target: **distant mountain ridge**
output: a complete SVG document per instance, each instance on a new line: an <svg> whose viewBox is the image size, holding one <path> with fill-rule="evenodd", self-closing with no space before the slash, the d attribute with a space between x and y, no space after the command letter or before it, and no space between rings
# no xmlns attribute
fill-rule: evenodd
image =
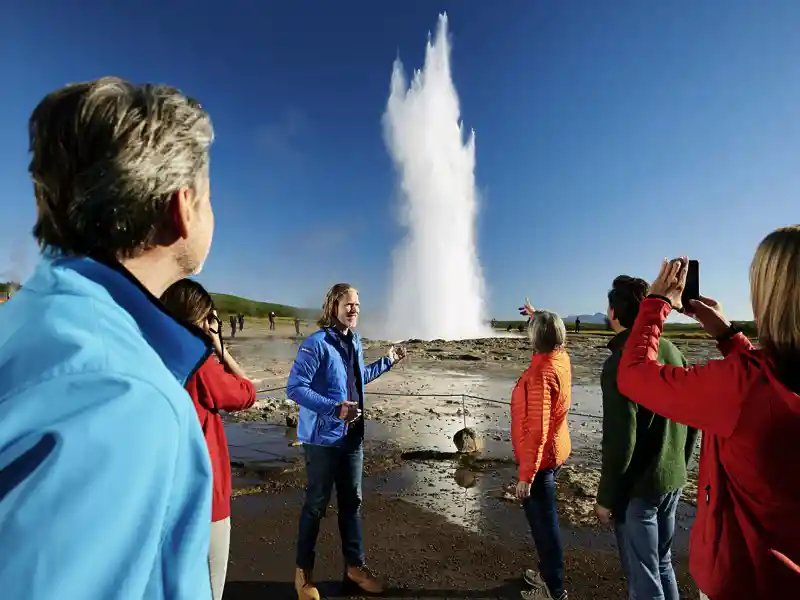
<svg viewBox="0 0 800 600"><path fill-rule="evenodd" d="M606 315L607 314L598 312L591 315L589 314L571 315L563 319L565 322L574 323L579 317L581 323L590 324L596 324L605 325Z"/></svg>

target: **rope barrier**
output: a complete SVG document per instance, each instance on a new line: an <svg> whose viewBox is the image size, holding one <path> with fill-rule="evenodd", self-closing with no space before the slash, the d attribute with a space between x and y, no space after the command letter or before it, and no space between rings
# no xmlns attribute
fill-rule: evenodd
<svg viewBox="0 0 800 600"><path fill-rule="evenodd" d="M466 398L483 402L507 406L511 404L509 401L487 398L470 394L417 393L403 392L377 392L371 392L371 395L397 397L413 397L444 398L461 398L462 412L464 419L464 425L466 428ZM594 414L581 412L570 410L568 414L572 416L601 420L603 416ZM257 390L256 394L262 394L277 391L285 391L286 386Z"/></svg>

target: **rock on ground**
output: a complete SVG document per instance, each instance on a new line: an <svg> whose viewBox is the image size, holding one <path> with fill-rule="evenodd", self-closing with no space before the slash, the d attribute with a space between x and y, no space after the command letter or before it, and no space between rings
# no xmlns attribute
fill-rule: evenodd
<svg viewBox="0 0 800 600"><path fill-rule="evenodd" d="M463 428L454 434L453 441L459 453L474 453L482 451L482 440L477 432L471 428Z"/></svg>

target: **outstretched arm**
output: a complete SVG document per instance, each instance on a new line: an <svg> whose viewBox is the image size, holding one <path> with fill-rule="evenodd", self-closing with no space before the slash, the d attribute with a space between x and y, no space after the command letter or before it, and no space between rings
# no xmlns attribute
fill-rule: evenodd
<svg viewBox="0 0 800 600"><path fill-rule="evenodd" d="M389 356L385 356L370 364L365 366L362 375L363 384L366 385L383 374L391 368L393 364L392 360Z"/></svg>
<svg viewBox="0 0 800 600"><path fill-rule="evenodd" d="M654 412L674 421L722 436L730 436L739 418L742 399L757 373L753 366L751 353L737 352L722 360L711 360L706 365L687 367L657 364L659 343L665 320L671 310L671 305L662 298L650 297L643 301L621 358L617 381L620 392L632 400Z"/></svg>
<svg viewBox="0 0 800 600"><path fill-rule="evenodd" d="M311 388L311 384L321 362L321 350L319 342L313 338L308 338L300 348L290 373L287 384L287 397L303 407L322 415L332 416L336 414L338 402L321 395Z"/></svg>

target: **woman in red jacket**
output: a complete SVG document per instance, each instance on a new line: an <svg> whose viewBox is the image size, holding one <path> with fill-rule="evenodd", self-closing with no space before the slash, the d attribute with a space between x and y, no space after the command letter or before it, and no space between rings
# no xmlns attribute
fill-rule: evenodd
<svg viewBox="0 0 800 600"><path fill-rule="evenodd" d="M174 284L162 295L161 300L175 317L202 328L212 341L216 351L186 384L186 388L192 398L207 442L213 473L213 490L211 534L209 561L211 583L214 600L222 600L229 554L231 477L230 460L221 411L232 412L250 408L256 400L255 387L229 352L224 352L219 335L219 323L210 294L198 283L189 279L183 279Z"/></svg>
<svg viewBox="0 0 800 600"><path fill-rule="evenodd" d="M703 430L699 470L697 516L691 535L690 570L703 595L711 600L742 600L798 597L800 591L800 479L796 476L800 455L800 225L780 229L767 236L758 247L750 269L751 299L760 348L756 347L724 317L718 304L707 297L693 301L684 311L697 319L718 344L725 359L690 368L657 365L658 342L665 320L673 308L681 309L681 297L686 278L686 258L664 263L647 299L643 301L623 353L618 373L619 391L646 408L667 418Z"/></svg>

